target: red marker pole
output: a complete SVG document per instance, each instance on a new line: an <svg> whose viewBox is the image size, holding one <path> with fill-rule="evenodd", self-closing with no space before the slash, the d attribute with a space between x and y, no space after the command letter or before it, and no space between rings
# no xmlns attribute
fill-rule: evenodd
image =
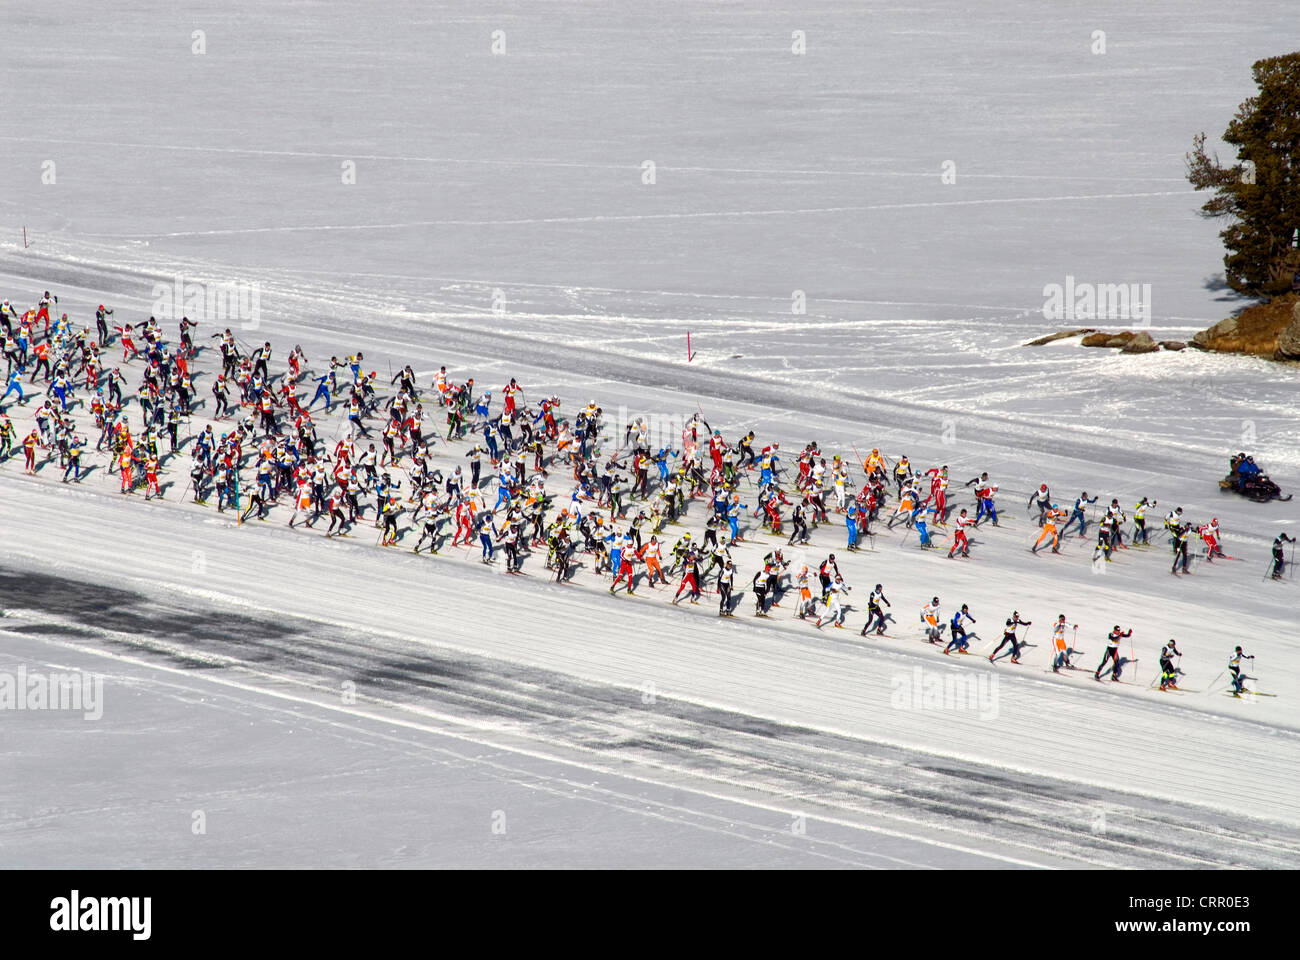
<svg viewBox="0 0 1300 960"><path fill-rule="evenodd" d="M690 333L688 330L687 335L688 359L690 363L693 358L690 342Z"/></svg>

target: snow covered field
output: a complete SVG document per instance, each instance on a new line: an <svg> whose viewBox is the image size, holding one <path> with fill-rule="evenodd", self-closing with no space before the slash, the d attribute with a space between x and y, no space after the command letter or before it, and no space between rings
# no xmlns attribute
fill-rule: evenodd
<svg viewBox="0 0 1300 960"><path fill-rule="evenodd" d="M1272 536L1295 527L1296 507L1230 500L1216 488L1230 451L1251 449L1287 491L1300 486L1295 368L1189 352L1127 357L1066 342L1026 349L1023 341L1071 324L1042 318L1046 283L1151 283L1153 335L1185 338L1239 305L1218 289L1218 225L1199 220L1181 161L1195 131L1217 133L1250 89L1249 66L1288 36L1290 5L1260 2L1225 22L1219 3L1001 4L990 14L959 3L809 4L801 14L775 4L396 4L359 18L340 5L83 3L3 15L12 42L50 55L0 64L6 96L0 138L0 294L23 308L49 288L80 324L101 301L138 320L172 278L257 284L261 315L238 335L319 361L361 349L374 370L411 362L424 385L439 366L494 390L516 376L529 395L670 420L700 411L730 439L749 429L793 452L811 439L850 458L872 447L951 470L958 483L986 469L1001 485L1005 527L980 531L970 561L948 560L881 534L873 552L847 556L840 523L816 532L810 561L836 550L856 603L883 581L898 620L889 639L859 640L856 629L818 632L789 615L717 621L713 606L611 598L588 569L569 588L548 585L538 555L510 580L458 550L438 559L286 529L287 511L245 526L177 501L186 473L177 463L166 503L123 502L104 462L77 488L0 466L0 673L75 668L105 674L104 717L91 723L57 713L3 714L0 859L5 865L785 866L1295 866L1300 860L1295 582L1262 582ZM1033 557L1024 499L1044 479L1062 501L1084 489L1130 506L1143 495L1223 526L1230 560L1171 578L1163 539L1094 573L1091 538ZM936 593L947 611L967 602L989 640L1013 608L1034 622L1024 665L946 658L919 639L915 611ZM1090 676L1112 623L1134 628L1133 684L1095 684ZM1050 675L1048 624L1061 611L1078 624L1085 673ZM1210 687L1237 642L1253 654L1262 697L1234 700ZM899 693L939 677L975 683L973 710L902 703ZM1152 693L1158 648L1176 636L1190 694ZM459 462L464 448L437 445L435 465ZM738 551L747 579L764 548ZM207 835L191 833L193 811L208 814ZM793 30L806 32L807 54L791 54ZM31 408L10 411L22 436Z"/></svg>

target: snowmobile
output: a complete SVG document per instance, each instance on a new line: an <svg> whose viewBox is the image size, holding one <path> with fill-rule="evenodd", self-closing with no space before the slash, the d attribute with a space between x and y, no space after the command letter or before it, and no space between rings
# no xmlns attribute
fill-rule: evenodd
<svg viewBox="0 0 1300 960"><path fill-rule="evenodd" d="M1279 486L1273 481L1255 464L1254 459L1243 452L1230 458L1230 473L1218 483L1221 489L1233 491L1257 502L1267 502L1272 500L1289 501L1293 495L1282 496Z"/></svg>

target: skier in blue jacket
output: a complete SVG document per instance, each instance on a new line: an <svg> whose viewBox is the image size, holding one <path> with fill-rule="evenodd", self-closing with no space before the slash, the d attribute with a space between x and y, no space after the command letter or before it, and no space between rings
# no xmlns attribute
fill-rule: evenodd
<svg viewBox="0 0 1300 960"><path fill-rule="evenodd" d="M976 619L969 615L968 605L963 604L958 612L951 618L950 625L951 640L943 652L948 655L955 646L961 653L968 653L968 644L967 634L963 625L966 620L974 624Z"/></svg>

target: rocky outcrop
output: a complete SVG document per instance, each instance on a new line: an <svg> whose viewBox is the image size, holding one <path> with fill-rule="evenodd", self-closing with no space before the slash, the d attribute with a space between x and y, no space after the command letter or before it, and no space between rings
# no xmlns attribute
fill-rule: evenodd
<svg viewBox="0 0 1300 960"><path fill-rule="evenodd" d="M1211 344L1229 341L1237 337L1239 328L1238 320L1235 316L1221 321L1210 327L1195 334L1192 339L1192 343L1204 349L1214 349Z"/></svg>
<svg viewBox="0 0 1300 960"><path fill-rule="evenodd" d="M1292 319L1279 336L1276 348L1276 358L1286 360L1300 360L1300 299L1293 306L1293 315Z"/></svg>
<svg viewBox="0 0 1300 960"><path fill-rule="evenodd" d="M1088 347L1101 347L1122 348L1138 335L1131 331L1125 331L1118 333L1099 331L1084 337L1081 341L1081 345Z"/></svg>
<svg viewBox="0 0 1300 960"><path fill-rule="evenodd" d="M1094 332L1095 328L1080 328L1078 329L1061 331L1030 341L1024 345L1033 346L1038 346L1043 345L1063 339L1088 334Z"/></svg>
<svg viewBox="0 0 1300 960"><path fill-rule="evenodd" d="M1300 297L1293 293L1246 308L1235 316L1221 321L1195 335L1188 346L1209 351L1247 354L1281 360L1300 360L1300 318L1296 313Z"/></svg>
<svg viewBox="0 0 1300 960"><path fill-rule="evenodd" d="M1156 352L1162 349L1174 352L1182 351L1190 347L1201 349L1213 349L1207 345L1208 339L1215 330L1221 332L1214 335L1233 336L1236 332L1236 317L1221 322L1209 330L1201 332L1194 341L1168 340L1157 341L1146 331L1107 332L1089 328L1062 331L1028 342L1026 346L1037 346L1072 337L1081 336L1080 344L1085 347L1103 347L1119 349L1122 353L1135 354ZM1292 327L1293 337L1287 341L1285 349L1294 353L1296 359L1300 359L1300 303L1298 303L1296 319Z"/></svg>
<svg viewBox="0 0 1300 960"><path fill-rule="evenodd" d="M1101 347L1108 346L1111 338L1113 334L1102 332L1096 332L1084 337L1081 341L1081 345L1085 347Z"/></svg>
<svg viewBox="0 0 1300 960"><path fill-rule="evenodd" d="M1121 353L1134 354L1155 352L1160 349L1160 345L1146 332L1142 331L1131 337L1121 348Z"/></svg>

